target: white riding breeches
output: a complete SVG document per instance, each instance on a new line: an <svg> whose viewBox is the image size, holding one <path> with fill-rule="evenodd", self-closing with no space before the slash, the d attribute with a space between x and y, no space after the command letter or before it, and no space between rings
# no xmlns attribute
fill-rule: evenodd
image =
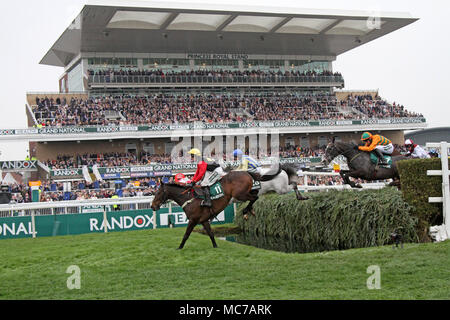
<svg viewBox="0 0 450 320"><path fill-rule="evenodd" d="M387 154L389 155L393 153L394 149L394 147L392 143L384 146L380 145L379 145L374 148L380 150L383 154Z"/></svg>
<svg viewBox="0 0 450 320"><path fill-rule="evenodd" d="M247 170L248 172L257 173L261 175L261 167L257 167L255 168L250 168Z"/></svg>
<svg viewBox="0 0 450 320"><path fill-rule="evenodd" d="M217 167L214 171L206 171L204 176L200 184L201 187L211 186L212 185L218 181L221 177L225 175L225 174L222 168L221 167Z"/></svg>

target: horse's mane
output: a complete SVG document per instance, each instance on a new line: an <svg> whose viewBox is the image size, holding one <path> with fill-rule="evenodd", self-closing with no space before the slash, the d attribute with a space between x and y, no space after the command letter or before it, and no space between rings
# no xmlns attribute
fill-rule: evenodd
<svg viewBox="0 0 450 320"><path fill-rule="evenodd" d="M184 186L183 186L176 183L163 183L161 184L166 186L173 187L183 188L184 189L188 187Z"/></svg>
<svg viewBox="0 0 450 320"><path fill-rule="evenodd" d="M334 143L336 147L337 146L340 146L348 148L349 147L354 147L358 145L352 141L350 142L345 142L339 141Z"/></svg>

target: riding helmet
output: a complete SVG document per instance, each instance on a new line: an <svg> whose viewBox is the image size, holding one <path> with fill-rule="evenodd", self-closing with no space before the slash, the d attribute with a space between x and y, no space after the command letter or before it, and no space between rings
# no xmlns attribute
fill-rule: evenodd
<svg viewBox="0 0 450 320"><path fill-rule="evenodd" d="M243 155L241 154L243 154L242 150L238 149L237 149L233 151L233 156Z"/></svg>
<svg viewBox="0 0 450 320"><path fill-rule="evenodd" d="M364 132L361 137L361 141L362 140L364 141L369 139L372 138L372 134L369 132Z"/></svg>
<svg viewBox="0 0 450 320"><path fill-rule="evenodd" d="M187 153L192 154L199 156L201 156L201 153L199 149L195 148L192 149Z"/></svg>

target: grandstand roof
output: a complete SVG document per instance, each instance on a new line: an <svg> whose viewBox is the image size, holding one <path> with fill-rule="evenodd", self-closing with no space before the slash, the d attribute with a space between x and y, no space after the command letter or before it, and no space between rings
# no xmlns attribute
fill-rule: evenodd
<svg viewBox="0 0 450 320"><path fill-rule="evenodd" d="M41 60L41 64L65 67L82 52L143 53L225 53L281 55L299 55L336 56L401 28L417 20L407 13L301 9L295 8L235 6L231 8L223 4L183 4L148 1L120 1L111 0L106 4L99 0L86 5L79 14Z"/></svg>

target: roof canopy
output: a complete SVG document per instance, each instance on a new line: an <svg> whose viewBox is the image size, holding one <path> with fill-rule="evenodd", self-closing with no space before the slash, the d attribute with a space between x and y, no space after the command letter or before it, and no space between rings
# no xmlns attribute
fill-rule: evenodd
<svg viewBox="0 0 450 320"><path fill-rule="evenodd" d="M403 27L417 20L406 13L399 13L323 10L237 6L231 10L220 5L181 4L139 1L115 1L117 5L112 4L107 5L100 3L86 5L70 26L64 32L39 63L57 66L67 66L77 54L88 52L137 53L233 53L283 55L302 55L335 56Z"/></svg>

